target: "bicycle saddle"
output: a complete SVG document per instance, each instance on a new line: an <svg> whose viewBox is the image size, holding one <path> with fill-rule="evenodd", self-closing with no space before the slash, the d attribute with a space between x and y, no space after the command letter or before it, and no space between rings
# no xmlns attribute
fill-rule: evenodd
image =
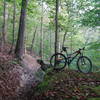
<svg viewBox="0 0 100 100"><path fill-rule="evenodd" d="M67 51L65 50L69 47L62 47L62 50Z"/></svg>

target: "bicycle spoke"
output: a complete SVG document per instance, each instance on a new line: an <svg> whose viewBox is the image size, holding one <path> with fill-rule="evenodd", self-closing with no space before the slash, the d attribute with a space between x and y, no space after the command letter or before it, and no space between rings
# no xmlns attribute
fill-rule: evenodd
<svg viewBox="0 0 100 100"><path fill-rule="evenodd" d="M91 64L90 60L86 57L83 57L79 59L78 62L78 67L81 72L86 73L90 72L91 68Z"/></svg>

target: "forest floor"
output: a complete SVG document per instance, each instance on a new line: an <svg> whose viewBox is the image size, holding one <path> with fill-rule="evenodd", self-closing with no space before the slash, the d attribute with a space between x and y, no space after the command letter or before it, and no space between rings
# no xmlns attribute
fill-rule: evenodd
<svg viewBox="0 0 100 100"><path fill-rule="evenodd" d="M29 55L26 55L21 63L15 58L13 54L8 55L9 47L10 46L6 46L6 49L2 52L0 52L0 100L100 100L100 73L96 73L84 74L77 71L70 70L66 69L62 71L58 72L52 71L51 69L47 71L45 77L43 81L43 75L44 73L41 74L42 71L39 71L37 75L33 73L36 72L37 72L40 67L36 61L37 60L33 58ZM42 81L41 83L39 82Z"/></svg>
<svg viewBox="0 0 100 100"><path fill-rule="evenodd" d="M59 72L51 72L51 71L47 73L47 75L45 77L44 81L37 86L34 91L35 91L34 95L32 100L100 100L100 73L95 73L85 74L75 71L66 69L66 70Z"/></svg>

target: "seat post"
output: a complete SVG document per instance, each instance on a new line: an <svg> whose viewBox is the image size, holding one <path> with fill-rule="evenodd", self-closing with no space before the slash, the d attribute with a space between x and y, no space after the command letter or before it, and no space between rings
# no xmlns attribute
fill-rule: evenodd
<svg viewBox="0 0 100 100"><path fill-rule="evenodd" d="M65 53L66 51L66 55L68 58L68 53L66 49Z"/></svg>

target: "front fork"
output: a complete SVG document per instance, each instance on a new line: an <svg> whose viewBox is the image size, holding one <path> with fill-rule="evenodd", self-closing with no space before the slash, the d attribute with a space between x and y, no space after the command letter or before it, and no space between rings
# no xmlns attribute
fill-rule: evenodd
<svg viewBox="0 0 100 100"><path fill-rule="evenodd" d="M83 53L80 53L80 57L82 57L81 62L83 66L85 63L85 61L83 57Z"/></svg>

